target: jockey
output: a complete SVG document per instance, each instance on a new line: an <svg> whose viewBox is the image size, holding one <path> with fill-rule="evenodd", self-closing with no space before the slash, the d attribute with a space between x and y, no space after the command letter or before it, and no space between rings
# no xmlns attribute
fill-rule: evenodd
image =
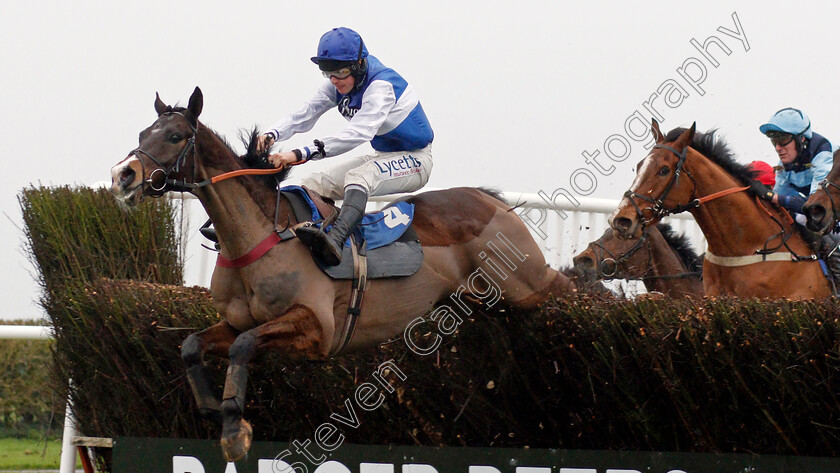
<svg viewBox="0 0 840 473"><path fill-rule="evenodd" d="M431 148L434 134L414 89L397 73L370 55L360 35L349 28L335 28L321 36L316 56L311 58L326 78L312 98L299 110L276 123L258 140L257 149L261 152L276 142L285 141L297 133L309 131L325 111L335 107L349 122L340 133L314 141L312 145L270 155L269 159L274 166L279 167L295 163L337 156L370 141L373 154L349 158L303 180L302 184L328 198L344 201L338 216L328 232L314 227L301 227L296 232L299 239L310 247L311 251L329 265L340 264L343 244L362 219L368 197L415 191L427 184L433 166Z"/></svg>
<svg viewBox="0 0 840 473"><path fill-rule="evenodd" d="M801 213L801 209L810 194L814 193L819 187L819 183L826 178L833 164L833 152L837 149L824 137L811 130L811 122L806 114L796 108L785 108L775 113L768 122L760 126L759 130L769 138L780 159L775 185L771 193L757 186L751 189L758 195L777 204L794 213Z"/></svg>
<svg viewBox="0 0 840 473"><path fill-rule="evenodd" d="M753 180L750 184L750 191L764 199L780 205L794 215L801 225L805 218L800 218L803 206L810 195L819 190L819 183L826 178L833 165L833 153L838 150L828 139L811 130L810 118L798 108L785 108L776 112L759 130L769 138L780 160L772 189L758 180ZM801 226L803 236L815 246L826 263L837 288L840 281L840 251L836 251L837 245L837 235L828 234L820 238Z"/></svg>

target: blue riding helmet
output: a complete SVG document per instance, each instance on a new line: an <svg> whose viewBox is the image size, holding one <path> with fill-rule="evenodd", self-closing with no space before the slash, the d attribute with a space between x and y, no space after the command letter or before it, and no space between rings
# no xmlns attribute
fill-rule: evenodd
<svg viewBox="0 0 840 473"><path fill-rule="evenodd" d="M769 132L777 131L787 133L795 136L803 134L806 139L811 139L812 135L810 119L805 113L798 109L794 108L785 108L778 111L770 118L768 122L760 126L760 132L765 135Z"/></svg>
<svg viewBox="0 0 840 473"><path fill-rule="evenodd" d="M312 62L318 64L323 61L342 62L356 62L367 57L368 52L360 35L349 28L341 27L332 29L323 35L320 39L317 51L317 55L311 58Z"/></svg>

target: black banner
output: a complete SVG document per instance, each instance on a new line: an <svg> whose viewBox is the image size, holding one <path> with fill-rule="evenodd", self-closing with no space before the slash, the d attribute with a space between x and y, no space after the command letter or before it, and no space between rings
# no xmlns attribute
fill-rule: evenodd
<svg viewBox="0 0 840 473"><path fill-rule="evenodd" d="M639 452L485 448L374 446L344 444L330 452L324 452L308 442L278 443L256 442L246 457L234 463L224 462L218 441L204 440L141 438L117 438L114 443L113 460L113 473L145 473L149 472L172 473L819 473L840 472L840 458L823 458L738 454Z"/></svg>

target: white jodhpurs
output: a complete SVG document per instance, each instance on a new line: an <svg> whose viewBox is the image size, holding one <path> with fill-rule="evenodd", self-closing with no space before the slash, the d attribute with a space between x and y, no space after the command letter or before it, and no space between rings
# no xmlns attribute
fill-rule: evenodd
<svg viewBox="0 0 840 473"><path fill-rule="evenodd" d="M335 200L343 200L345 187L352 185L360 187L366 190L369 196L379 196L399 193L412 192L421 188L428 182L433 165L431 145L419 150L394 152L374 152L373 154L346 159L340 158L341 162L326 169L308 176L302 180L301 184L325 197Z"/></svg>

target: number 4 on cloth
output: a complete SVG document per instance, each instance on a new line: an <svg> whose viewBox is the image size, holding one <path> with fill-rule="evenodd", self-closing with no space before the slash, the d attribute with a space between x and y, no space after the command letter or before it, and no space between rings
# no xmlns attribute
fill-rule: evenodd
<svg viewBox="0 0 840 473"><path fill-rule="evenodd" d="M389 228L394 228L400 225L406 225L410 223L410 217L402 212L397 207L391 207L383 210L384 216L384 221L385 225Z"/></svg>

